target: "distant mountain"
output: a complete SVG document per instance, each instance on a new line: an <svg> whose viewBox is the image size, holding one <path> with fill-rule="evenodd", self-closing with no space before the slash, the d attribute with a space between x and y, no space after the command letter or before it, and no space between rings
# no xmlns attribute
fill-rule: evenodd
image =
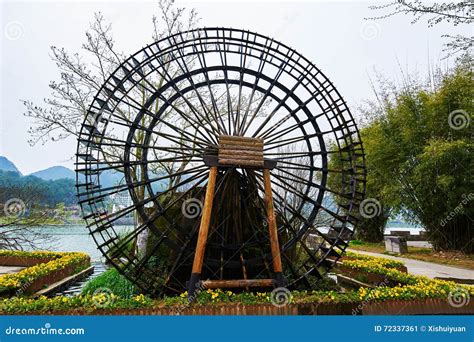
<svg viewBox="0 0 474 342"><path fill-rule="evenodd" d="M54 166L31 173L29 176L34 176L46 181L52 181L62 179L69 179L75 181L76 177L75 171L63 166ZM124 174L113 170L104 170L100 176L100 183L103 188L125 183ZM16 167L11 161L4 157L0 157L0 171L13 171L21 175L20 171ZM165 180L160 182L154 182L153 186L156 190L161 189L166 184ZM150 176L150 178L156 178L158 175ZM82 174L79 179L80 180L84 179L83 178Z"/></svg>
<svg viewBox="0 0 474 342"><path fill-rule="evenodd" d="M61 166L54 166L49 168L32 173L31 175L38 177L44 180L50 180L65 179L63 178L75 180L76 176L75 171L65 167ZM100 179L102 187L109 187L117 184L121 182L123 183L123 174L121 173L110 170L106 170L101 173Z"/></svg>
<svg viewBox="0 0 474 342"><path fill-rule="evenodd" d="M101 187L110 187L119 184L125 184L124 175L125 174L111 170L106 170L101 173L100 178Z"/></svg>
<svg viewBox="0 0 474 342"><path fill-rule="evenodd" d="M21 173L17 168L14 163L7 159L6 157L0 156L0 170L5 171L11 171L16 172L21 175Z"/></svg>
<svg viewBox="0 0 474 342"><path fill-rule="evenodd" d="M29 175L35 176L44 180L50 180L65 179L63 178L70 179L75 179L75 172L65 167L61 166L54 166L49 168L35 172Z"/></svg>
<svg viewBox="0 0 474 342"><path fill-rule="evenodd" d="M45 180L32 175L24 176L14 171L6 171L0 170L0 203L4 203L11 198L19 198L26 203L34 205L45 205L52 207L59 203L63 203L68 206L76 204L77 202L74 180L70 179Z"/></svg>

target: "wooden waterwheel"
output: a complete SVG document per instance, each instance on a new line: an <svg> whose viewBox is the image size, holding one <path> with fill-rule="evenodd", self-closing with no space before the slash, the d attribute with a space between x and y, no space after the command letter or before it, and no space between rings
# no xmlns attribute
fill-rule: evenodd
<svg viewBox="0 0 474 342"><path fill-rule="evenodd" d="M311 289L334 264L346 248L358 216L358 207L365 194L364 153L356 125L345 103L333 85L317 67L293 49L272 39L249 31L221 28L206 28L175 34L145 47L123 62L107 79L91 104L81 130L77 150L77 187L84 218L99 249L111 264L143 290L154 295L180 293L189 289L190 297L197 288L223 287L244 290L285 286L294 289ZM128 221L129 227L121 226Z"/></svg>

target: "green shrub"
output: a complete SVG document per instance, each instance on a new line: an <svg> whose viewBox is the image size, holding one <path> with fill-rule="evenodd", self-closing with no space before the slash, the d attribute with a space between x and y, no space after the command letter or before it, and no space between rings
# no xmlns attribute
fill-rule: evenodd
<svg viewBox="0 0 474 342"><path fill-rule="evenodd" d="M117 271L117 270L113 268L106 271L95 278L89 281L84 287L81 294L86 295L88 294L93 295L95 291L100 292L105 290L103 289L108 289L105 291L110 291L114 294L123 298L130 298L135 295L139 294L139 290L136 286Z"/></svg>

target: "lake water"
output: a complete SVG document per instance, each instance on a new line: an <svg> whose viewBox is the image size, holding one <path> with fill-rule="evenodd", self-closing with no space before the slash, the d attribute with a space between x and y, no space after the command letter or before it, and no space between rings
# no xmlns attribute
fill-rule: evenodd
<svg viewBox="0 0 474 342"><path fill-rule="evenodd" d="M52 246L41 246L44 248L51 247L47 249L57 251L75 251L87 253L91 256L91 260L95 262L100 262L104 260L94 241L90 235L87 228L82 225L58 225L54 226L39 227L34 229L39 229L43 232L49 234L55 238L55 241ZM421 227L410 225L404 222L396 221L392 221L387 225L386 234L389 234L391 230L406 231L410 231L412 235L417 235L422 229ZM118 226L116 231L127 230L131 229L131 226Z"/></svg>
<svg viewBox="0 0 474 342"><path fill-rule="evenodd" d="M90 256L92 261L97 262L103 261L103 258L87 228L83 225L57 225L53 226L37 227L32 229L37 229L46 234L51 236L55 239L50 246L46 245L40 247L55 251L65 251L69 252L73 251L86 253ZM116 231L126 230L131 228L131 226L118 226Z"/></svg>
<svg viewBox="0 0 474 342"><path fill-rule="evenodd" d="M36 227L31 229L36 229L53 237L54 241L49 245L39 246L43 249L58 251L71 252L73 251L87 253L90 257L95 269L93 274L85 279L70 285L67 289L56 294L59 295L72 295L79 294L82 288L86 282L94 278L106 270L105 260L98 249L87 228L83 225L57 225L55 226ZM390 234L390 230L407 230L416 236L422 230L420 227L412 226L405 223L392 222L387 225L386 234ZM131 226L117 226L116 231L123 231L131 229Z"/></svg>

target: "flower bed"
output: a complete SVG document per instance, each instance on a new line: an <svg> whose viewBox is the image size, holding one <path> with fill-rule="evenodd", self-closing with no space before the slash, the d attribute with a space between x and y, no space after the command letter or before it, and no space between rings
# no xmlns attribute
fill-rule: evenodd
<svg viewBox="0 0 474 342"><path fill-rule="evenodd" d="M350 252L346 252L341 261L348 260L354 261L356 260L364 262L369 265L371 264L380 266L384 268L396 269L397 270L404 273L407 273L407 269L403 262L391 259L378 257L373 257L368 255Z"/></svg>
<svg viewBox="0 0 474 342"><path fill-rule="evenodd" d="M376 272L383 270L384 274L402 281L391 287L386 285L373 288L361 288L356 291L350 291L342 293L334 291L292 291L286 298L286 302L281 307L273 305L271 293L262 292L250 293L235 293L228 291L208 289L199 293L194 303L188 304L186 291L178 296L153 299L142 294L129 298L122 298L106 291L102 293L66 297L62 296L49 298L43 296L36 299L23 297L16 297L0 300L0 314L64 314L85 315L89 314L162 315L289 315L394 314L474 314L474 300L469 301L469 297L474 297L474 287L441 280L435 280L424 277L410 275L393 268L382 267L383 263L376 263L366 258L350 259L350 257L344 262L349 269ZM453 305L453 295L458 297ZM458 305L460 300L463 305Z"/></svg>
<svg viewBox="0 0 474 342"><path fill-rule="evenodd" d="M30 266L17 273L7 274L0 276L0 295L25 294L32 293L73 274L77 273L90 266L90 258L87 254L72 252L68 253L48 252L0 251L0 264L5 265L12 265L11 262L16 266Z"/></svg>
<svg viewBox="0 0 474 342"><path fill-rule="evenodd" d="M358 280L372 284L380 284L382 283L391 286L399 284L414 284L419 277L406 273L406 268L402 263L400 267L400 262L382 258L377 258L369 259L370 257L366 256L358 259L345 258L337 267L340 272L348 275Z"/></svg>
<svg viewBox="0 0 474 342"><path fill-rule="evenodd" d="M21 266L28 267L33 266L40 263L45 263L63 256L61 253L44 251L31 251L33 252L20 251L0 250L0 265L17 266Z"/></svg>
<svg viewBox="0 0 474 342"><path fill-rule="evenodd" d="M425 306L432 308L430 312L462 314L469 313L474 314L474 302L467 301L465 305L458 307L450 305L448 299L449 294L462 289L467 296L474 296L474 287L463 286L450 282L421 277L416 285L384 287L339 293L334 291L293 291L285 304L280 307L273 305L270 293L243 293L237 294L230 291L208 290L200 293L193 304L188 304L186 292L179 296L154 299L141 295L130 298L122 298L106 292L93 295L83 295L71 297L62 296L49 298L43 296L36 299L21 297L0 300L0 314L75 314L79 315L94 314L195 315L239 315L252 314L271 315L358 314L386 314L388 309L391 314L406 313L430 313L425 309L419 309Z"/></svg>

